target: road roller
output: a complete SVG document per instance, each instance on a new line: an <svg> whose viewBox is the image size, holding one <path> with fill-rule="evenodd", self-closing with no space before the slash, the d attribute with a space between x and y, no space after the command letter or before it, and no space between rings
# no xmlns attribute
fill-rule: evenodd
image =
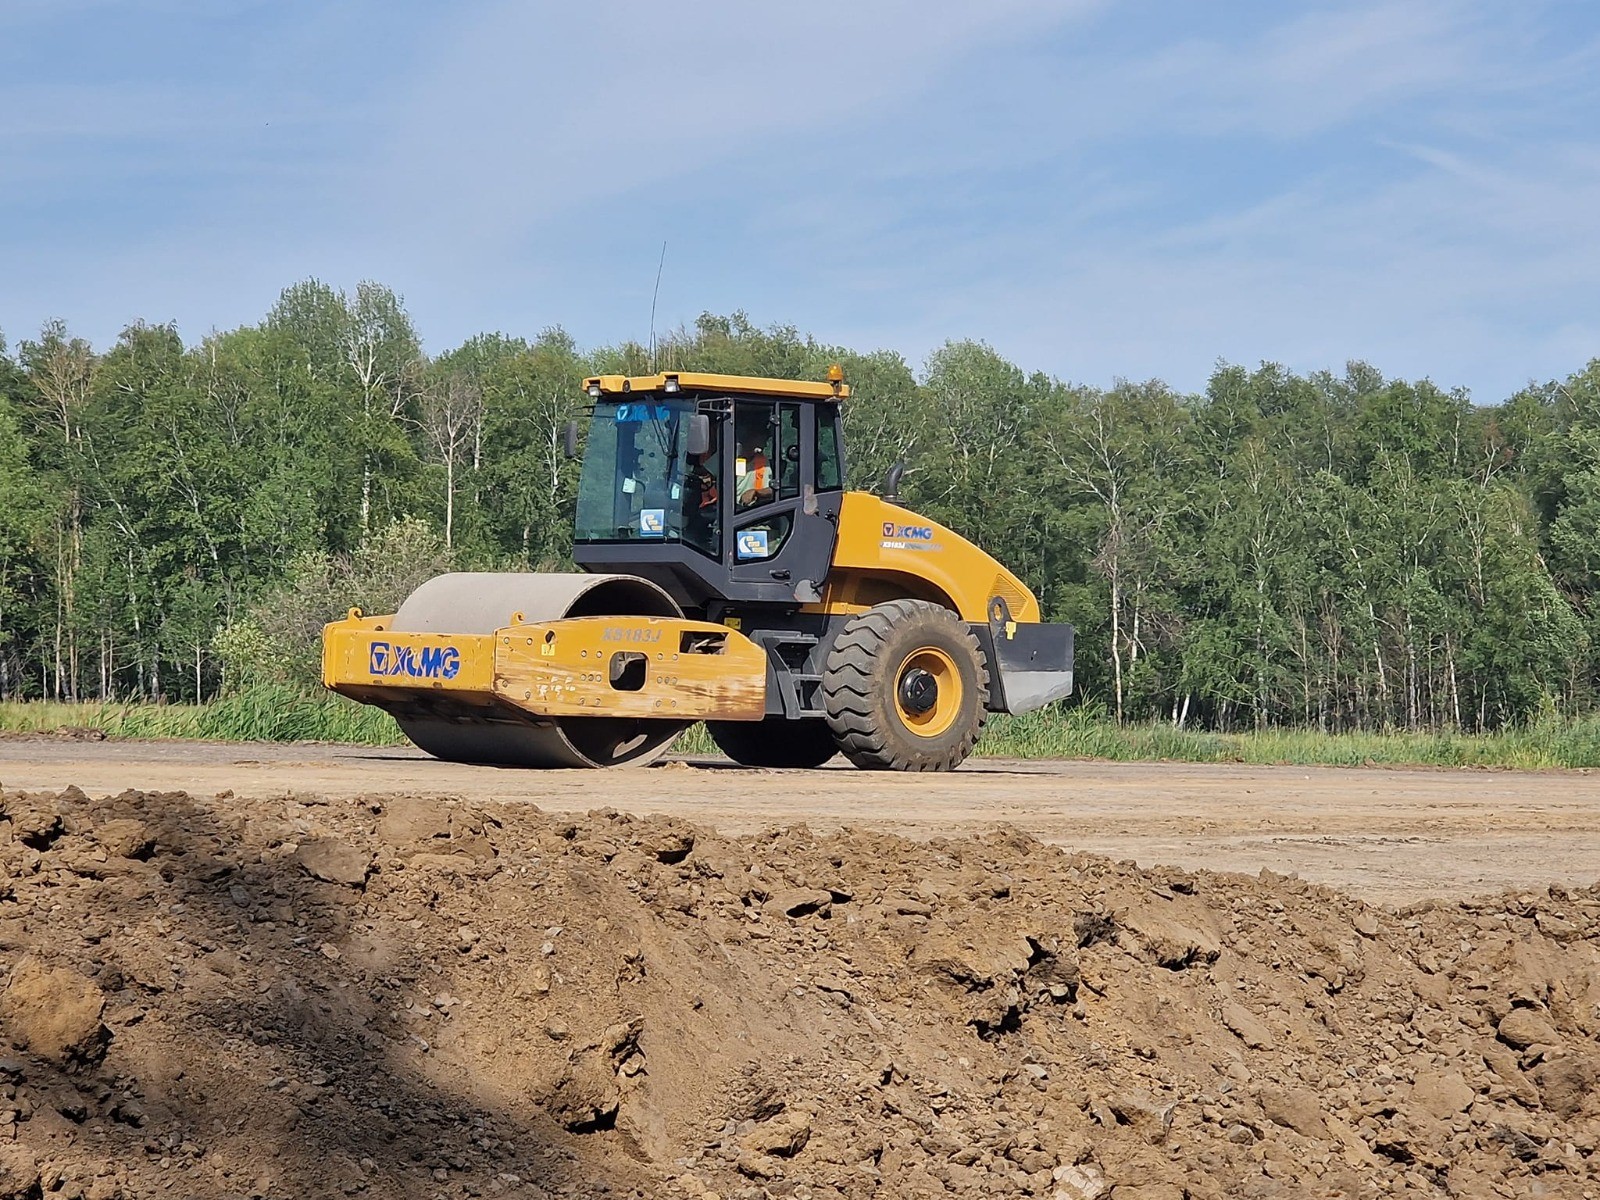
<svg viewBox="0 0 1600 1200"><path fill-rule="evenodd" d="M564 432L569 456L583 448L570 573L450 573L425 581L390 615L368 616L355 609L324 628L323 677L328 689L390 712L413 743L440 760L576 769L648 764L690 724L703 720L715 744L736 763L767 768L817 768L840 754L860 768L915 771L952 770L970 756L990 712L1024 713L1071 694L1074 628L1042 621L1036 597L1016 576L964 537L898 503L899 466L889 472L881 494L847 490L841 413L851 390L835 366L821 382L683 372L589 378L586 437L575 421Z"/></svg>

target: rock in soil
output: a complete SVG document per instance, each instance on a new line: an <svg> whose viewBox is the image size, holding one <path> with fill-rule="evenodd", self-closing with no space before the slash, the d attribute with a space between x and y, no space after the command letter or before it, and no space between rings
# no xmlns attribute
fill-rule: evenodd
<svg viewBox="0 0 1600 1200"><path fill-rule="evenodd" d="M0 997L0 1027L12 1044L58 1067L93 1064L103 1059L110 1034L101 1021L105 999L97 984L70 968L52 967L29 955L12 966L8 985Z"/></svg>
<svg viewBox="0 0 1600 1200"><path fill-rule="evenodd" d="M365 883L372 858L371 853L332 838L316 838L299 845L294 857L309 874L323 881L357 887Z"/></svg>

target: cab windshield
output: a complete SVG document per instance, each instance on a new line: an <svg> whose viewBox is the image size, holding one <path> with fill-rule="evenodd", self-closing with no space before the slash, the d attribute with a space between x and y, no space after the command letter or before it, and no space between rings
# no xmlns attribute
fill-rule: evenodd
<svg viewBox="0 0 1600 1200"><path fill-rule="evenodd" d="M715 478L710 469L687 454L688 418L697 408L693 400L652 396L630 401L602 401L595 405L581 475L576 509L575 534L576 541L685 541L715 555L717 499ZM714 468L715 452L703 456Z"/></svg>

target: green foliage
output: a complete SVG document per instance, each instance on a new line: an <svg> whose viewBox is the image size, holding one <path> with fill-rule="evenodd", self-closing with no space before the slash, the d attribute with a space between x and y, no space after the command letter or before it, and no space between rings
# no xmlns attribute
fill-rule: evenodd
<svg viewBox="0 0 1600 1200"><path fill-rule="evenodd" d="M33 548L42 528L41 515L46 497L28 460L28 449L14 415L13 403L6 389L0 385L0 695L6 692L8 665L20 635L25 635L30 606L36 588L37 568Z"/></svg>
<svg viewBox="0 0 1600 1200"><path fill-rule="evenodd" d="M1389 380L1363 362L1302 377L1277 365L1219 365L1201 395L1180 395L1157 380L1087 388L1028 373L982 342L947 341L916 368L897 353L826 345L792 327L709 313L648 347L630 343L584 351L558 328L526 338L485 333L429 359L399 296L372 282L344 292L310 279L286 289L261 322L186 345L174 327L133 323L101 353L56 321L0 357L0 698L86 700L173 713L220 696L238 728L250 697L277 696L288 728L306 728L291 697L316 690L320 627L352 606L389 612L420 579L453 566L556 570L568 565L576 466L562 455L562 426L583 412L586 374L676 369L818 379L839 361L854 391L844 410L850 485L873 490L892 463L904 462L903 502L976 541L1031 584L1047 617L1077 625L1079 700L1064 710L996 723L990 745L1030 753L1208 757L1276 753L1292 729L1318 730L1317 753L1352 762L1397 743L1360 737L1396 729L1422 739L1404 752L1440 761L1470 760L1486 731L1526 758L1584 759L1600 675L1600 363L1485 408L1427 381Z"/></svg>
<svg viewBox="0 0 1600 1200"><path fill-rule="evenodd" d="M211 645L224 666L224 696L236 691L257 692L263 687L314 688L320 679L321 632L326 623L344 617L351 606L373 613L393 612L422 581L453 568L452 556L432 527L416 518L395 521L362 543L352 555L306 552L293 561L285 579L252 602L237 619L218 631Z"/></svg>

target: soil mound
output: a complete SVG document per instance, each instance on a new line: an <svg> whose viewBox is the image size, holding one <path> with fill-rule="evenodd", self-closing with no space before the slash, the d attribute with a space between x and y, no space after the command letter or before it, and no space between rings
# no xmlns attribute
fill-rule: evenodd
<svg viewBox="0 0 1600 1200"><path fill-rule="evenodd" d="M575 820L530 808L400 796L331 803L303 795L269 802L133 792L97 799L72 788L55 795L5 794L0 807L0 1197L233 1196L932 1197L953 1194L1092 1200L1385 1196L1578 1197L1600 1193L1600 892L1554 890L1390 911L1292 879L1150 870L1045 846L1012 830L923 843L858 830L815 836L802 825L746 838L603 810Z"/></svg>
<svg viewBox="0 0 1600 1200"><path fill-rule="evenodd" d="M90 727L74 726L61 726L51 730L21 731L0 731L0 741L28 742L41 741L91 742L102 742L107 740L107 734L102 730Z"/></svg>

